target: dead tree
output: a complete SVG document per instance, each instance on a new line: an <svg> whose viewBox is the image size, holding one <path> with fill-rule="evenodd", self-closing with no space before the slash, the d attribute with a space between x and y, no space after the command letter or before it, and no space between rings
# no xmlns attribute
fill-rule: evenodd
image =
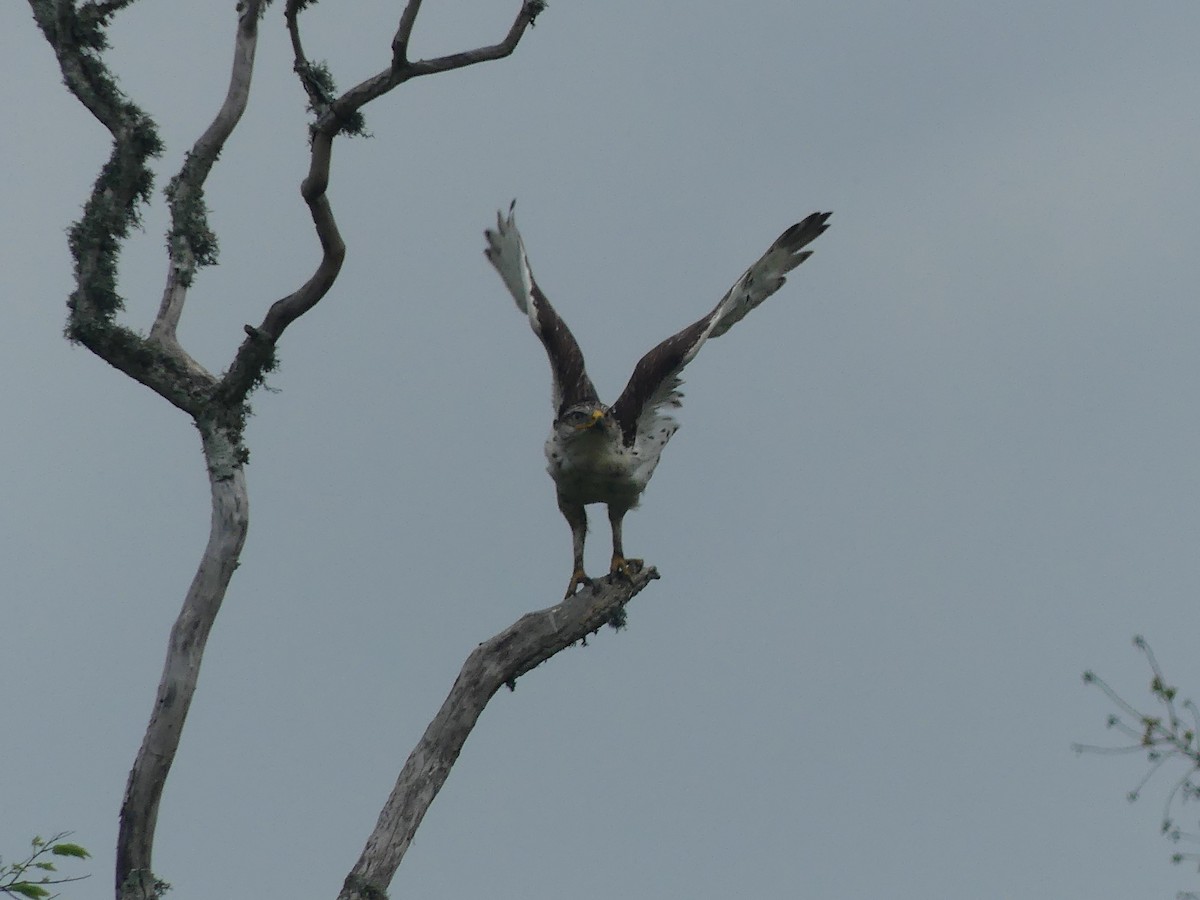
<svg viewBox="0 0 1200 900"><path fill-rule="evenodd" d="M242 0L237 9L232 72L226 99L164 190L170 216L168 240L169 271L158 311L146 337L118 321L123 302L115 289L121 246L153 191L149 161L163 152L154 121L119 90L103 55L109 23L135 0L29 0L36 22L55 53L67 88L112 135L112 151L68 237L74 264L74 288L68 300L67 336L190 416L199 432L211 490L211 526L208 541L170 636L165 664L144 738L131 769L121 810L115 866L117 900L158 898L164 885L153 873L152 854L160 796L179 745L207 639L239 559L248 529L245 427L249 397L275 365L276 346L289 325L330 294L346 255L328 195L334 139L363 131L362 108L406 81L509 56L544 8L544 0L523 0L507 35L497 44L427 60L410 60L409 41L422 0L407 0L390 45L390 60L380 72L339 95L325 66L310 61L301 44L300 13L314 0L287 0L284 11L297 73L313 114L309 170L300 185L322 252L313 272L295 291L269 305L259 325L248 324L227 370L218 376L206 370L178 343L177 327L198 271L216 260L216 239L207 224L204 184L220 152L245 110L251 86L258 29L267 0ZM651 568L627 577L612 577L554 607L526 615L470 654L447 698L407 760L360 857L347 876L338 900L383 897L428 807L440 789L483 708L498 689L609 622L619 621L626 603L657 575Z"/></svg>

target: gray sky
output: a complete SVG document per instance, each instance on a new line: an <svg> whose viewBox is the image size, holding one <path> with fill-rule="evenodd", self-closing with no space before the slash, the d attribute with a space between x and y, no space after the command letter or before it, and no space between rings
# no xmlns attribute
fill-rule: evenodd
<svg viewBox="0 0 1200 900"><path fill-rule="evenodd" d="M569 574L570 541L540 455L550 418L548 369L541 349L482 255L482 230L513 196L537 276L581 341L601 394L612 401L643 351L704 312L785 227L815 209L833 209L832 226L783 291L690 365L679 433L626 532L626 546L664 574L631 608L629 630L563 653L489 706L392 885L394 897L730 898L1168 898L1200 884L1156 830L1168 777L1132 807L1122 799L1144 771L1140 760L1073 756L1071 741L1105 741L1106 704L1078 678L1093 667L1140 701L1149 678L1128 640L1144 632L1176 682L1200 695L1194 624L1200 568L1200 363L1197 7L1190 3L553 2L512 59L412 83L365 110L374 139L337 144L330 195L350 253L337 289L289 331L250 428L252 533L206 654L201 683L160 816L155 866L181 900L227 895L333 897L403 762L474 644L558 596ZM7 177L1 184L7 439L0 442L5 489L0 852L17 853L32 832L69 828L96 854L95 877L64 896L107 897L120 795L153 698L169 629L208 532L207 491L196 434L181 413L60 337L71 276L64 235L108 150L105 133L68 94L23 3L0 6ZM246 324L310 273L318 251L297 188L306 166L305 119L278 8L265 22L251 106L208 184L222 264L197 281L180 335L210 369L225 368ZM142 3L119 19L111 58L128 94L159 119L169 149L159 168L161 185L222 100L232 47L233 4ZM306 46L347 87L384 65L400 3L321 5L308 18ZM427 57L500 39L517 2L429 0L413 41ZM123 259L128 325L148 328L162 288L164 211L157 203ZM588 562L602 570L609 548L601 514Z"/></svg>

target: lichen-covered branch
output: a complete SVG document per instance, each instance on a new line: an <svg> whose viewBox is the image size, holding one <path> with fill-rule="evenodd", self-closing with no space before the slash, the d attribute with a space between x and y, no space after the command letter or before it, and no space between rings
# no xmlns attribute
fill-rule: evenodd
<svg viewBox="0 0 1200 900"><path fill-rule="evenodd" d="M247 106L257 44L258 2L248 3L240 15L236 32L232 71L226 97L214 120L196 142L166 190L172 223L167 236L169 267L161 305L150 333L151 339L177 348L176 332L188 290L197 268L216 263L218 249L216 235L209 229L204 194L204 184L222 148L238 123Z"/></svg>
<svg viewBox="0 0 1200 900"><path fill-rule="evenodd" d="M604 625L622 621L625 605L659 575L653 568L643 568L630 577L611 575L554 606L524 615L516 623L478 646L468 657L446 699L406 761L360 857L343 884L338 900L377 900L385 894L427 810L442 787L465 742L490 698L504 685L514 687L517 679L559 652L594 633Z"/></svg>
<svg viewBox="0 0 1200 900"><path fill-rule="evenodd" d="M70 246L75 262L75 288L70 296L67 334L113 366L149 387L192 417L200 431L213 496L210 539L172 631L154 710L129 776L120 818L115 871L115 895L122 900L155 900L165 885L152 871L152 854L160 796L175 755L197 681L206 641L239 558L248 526L242 431L248 410L242 396L229 403L214 392L218 382L178 346L174 332L195 266L213 260L216 246L204 220L202 185L216 156L244 109L253 62L255 35L261 0L247 0L239 10L238 38L230 92L215 120L195 146L167 193L173 217L169 245L171 267L163 304L149 339L115 321L123 303L115 288L120 246L138 220L140 205L150 200L153 181L148 162L162 150L152 119L122 94L103 59L108 21L128 3L79 4L73 0L29 0L35 19L56 55L67 87L112 135L112 150L96 181L79 221L70 229Z"/></svg>
<svg viewBox="0 0 1200 900"><path fill-rule="evenodd" d="M36 21L55 53L66 86L110 133L113 141L111 155L101 170L80 218L69 230L69 243L75 266L75 288L69 300L68 338L83 344L118 369L160 393L179 407L187 409L204 386L185 382L179 367L147 347L143 339L114 321L123 303L116 289L117 262L121 244L139 220L139 207L150 199L154 178L147 163L163 151L155 125L148 116L121 93L101 57L107 46L106 27L115 7L78 7L72 1L29 0Z"/></svg>
<svg viewBox="0 0 1200 900"><path fill-rule="evenodd" d="M188 413L200 432L211 489L211 525L207 545L172 631L152 715L130 774L121 811L115 867L117 900L156 900L167 886L151 869L159 800L180 742L209 634L242 551L248 528L248 503L244 472L248 454L243 437L249 395L276 365L275 346L287 327L325 297L340 273L346 251L328 197L333 140L341 133L362 133L361 107L411 78L508 56L545 5L543 0L525 0L501 43L427 61L409 62L408 45L421 0L408 0L391 47L392 60L383 72L338 96L327 68L306 58L300 38L297 14L314 0L289 0L285 12L297 71L314 113L309 170L301 186L322 251L314 273L292 293L271 304L259 326L249 326L228 370L218 379L190 357L177 341L177 328L196 272L217 260L217 241L207 222L204 185L218 155L246 109L254 64L258 23L267 0L239 0L231 80L220 110L189 152L165 191L172 221L168 235L168 275L157 315L147 338L116 322L123 303L116 289L119 252L154 187L149 162L163 151L153 120L120 91L103 58L110 18L136 0L29 0L36 22L54 51L68 89L112 135L112 150L69 236L75 264L75 286L70 297L67 336ZM596 591L527 617L473 652L442 711L409 761L360 865L346 882L356 898L371 896L372 885L387 884L483 706L497 689L619 615L624 606L655 574L651 569L628 580L608 580Z"/></svg>

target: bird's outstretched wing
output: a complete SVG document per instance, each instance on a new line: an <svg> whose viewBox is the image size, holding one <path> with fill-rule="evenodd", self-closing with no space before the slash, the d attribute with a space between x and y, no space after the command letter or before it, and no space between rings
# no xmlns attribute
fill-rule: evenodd
<svg viewBox="0 0 1200 900"><path fill-rule="evenodd" d="M532 329L544 345L551 365L553 377L553 400L556 417L575 404L591 401L599 402L597 393L586 371L582 351L566 324L556 312L533 278L523 243L514 219L515 200L506 216L498 212L496 229L484 231L489 246L483 251L503 280L514 299L519 310L527 315Z"/></svg>
<svg viewBox="0 0 1200 900"><path fill-rule="evenodd" d="M682 395L678 392L681 371L696 355L706 340L723 334L782 286L787 274L811 255L804 247L826 230L830 212L817 212L787 229L772 245L739 279L709 314L656 346L639 361L626 387L611 409L622 429L624 442L631 446L636 435L639 421L646 415L657 415L661 406L679 407Z"/></svg>

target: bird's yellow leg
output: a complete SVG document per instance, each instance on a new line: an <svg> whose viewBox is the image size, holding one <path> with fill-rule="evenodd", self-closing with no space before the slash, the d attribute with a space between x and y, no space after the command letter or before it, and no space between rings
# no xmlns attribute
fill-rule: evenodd
<svg viewBox="0 0 1200 900"><path fill-rule="evenodd" d="M579 587L584 586L589 586L593 583L591 578L589 578L581 567L574 570L567 590L564 599L569 599L574 595Z"/></svg>
<svg viewBox="0 0 1200 900"><path fill-rule="evenodd" d="M567 502L560 493L558 497L559 507L571 528L573 555L573 572L564 599L572 597L580 586L589 585L593 582L586 574L583 567L584 548L587 526L585 507L581 504Z"/></svg>
<svg viewBox="0 0 1200 900"><path fill-rule="evenodd" d="M615 506L610 504L608 508L609 519L612 530L613 552L610 569L610 573L618 573L626 577L631 577L633 573L643 568L643 561L639 559L626 559L623 552L622 527L623 518L627 509Z"/></svg>

